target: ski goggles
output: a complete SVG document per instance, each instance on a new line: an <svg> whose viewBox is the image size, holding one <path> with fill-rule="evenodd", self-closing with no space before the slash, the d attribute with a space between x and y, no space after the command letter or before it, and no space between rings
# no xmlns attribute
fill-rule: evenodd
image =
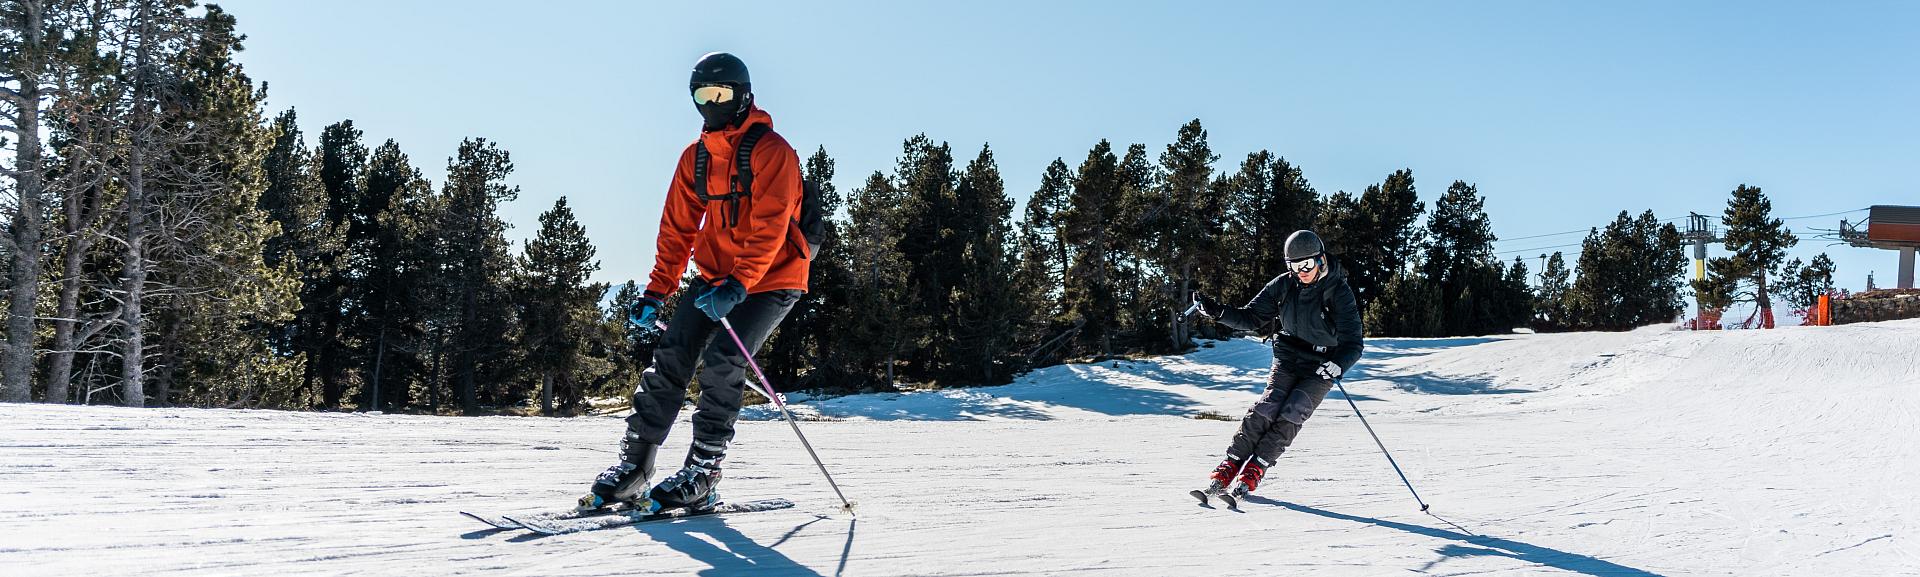
<svg viewBox="0 0 1920 577"><path fill-rule="evenodd" d="M1319 256L1304 259L1291 261L1287 263L1290 270L1297 274L1305 274L1314 271L1318 266Z"/></svg>
<svg viewBox="0 0 1920 577"><path fill-rule="evenodd" d="M735 97L735 90L732 86L720 85L703 85L693 87L692 94L694 102L698 105L718 102L723 103L732 101Z"/></svg>

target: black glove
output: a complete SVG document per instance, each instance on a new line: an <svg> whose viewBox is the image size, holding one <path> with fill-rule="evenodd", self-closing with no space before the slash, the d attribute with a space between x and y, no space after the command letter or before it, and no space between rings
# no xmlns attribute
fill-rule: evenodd
<svg viewBox="0 0 1920 577"><path fill-rule="evenodd" d="M725 318L736 305L745 300L747 295L745 287L738 281L729 276L722 279L711 286L695 300L695 306L716 322Z"/></svg>
<svg viewBox="0 0 1920 577"><path fill-rule="evenodd" d="M1215 299L1196 290L1192 295L1193 302L1198 305L1202 314L1210 318L1216 318L1225 313L1227 307Z"/></svg>
<svg viewBox="0 0 1920 577"><path fill-rule="evenodd" d="M662 301L650 295L643 295L632 307L629 311L628 321L636 330L637 336L644 341L651 341L658 337L661 331L659 320L659 315L663 308Z"/></svg>

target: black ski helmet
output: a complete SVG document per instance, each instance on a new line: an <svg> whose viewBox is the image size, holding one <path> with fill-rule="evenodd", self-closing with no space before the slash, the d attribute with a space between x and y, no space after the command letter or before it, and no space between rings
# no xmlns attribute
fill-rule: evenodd
<svg viewBox="0 0 1920 577"><path fill-rule="evenodd" d="M1285 242L1284 249L1284 258L1288 261L1295 261L1323 255L1325 251L1324 244L1318 235L1308 230L1298 230L1290 235Z"/></svg>
<svg viewBox="0 0 1920 577"><path fill-rule="evenodd" d="M742 90L750 89L751 84L748 69L742 60L735 56L724 52L713 52L702 56L696 63L691 74L690 88L705 85L721 84L730 85Z"/></svg>
<svg viewBox="0 0 1920 577"><path fill-rule="evenodd" d="M712 52L701 57L696 63L691 74L689 86L690 92L702 86L724 85L734 89L735 97L727 102L716 102L696 105L704 120L704 129L715 130L742 121L751 107L752 99L750 77L746 65L739 58L724 52Z"/></svg>

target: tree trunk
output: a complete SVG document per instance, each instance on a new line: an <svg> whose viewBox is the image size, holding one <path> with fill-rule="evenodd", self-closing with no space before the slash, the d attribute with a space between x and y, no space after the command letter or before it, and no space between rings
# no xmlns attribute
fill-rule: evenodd
<svg viewBox="0 0 1920 577"><path fill-rule="evenodd" d="M133 148L126 193L127 221L127 245L123 255L123 285L125 296L122 312L125 335L122 356L122 388L123 402L126 406L140 407L145 405L143 361L144 357L144 342L142 301L147 273L145 256L146 214L145 184L143 169L144 155L137 141Z"/></svg>
<svg viewBox="0 0 1920 577"><path fill-rule="evenodd" d="M73 363L77 344L75 334L80 326L79 296L82 286L86 253L90 250L92 243L87 233L91 220L85 213L84 206L90 199L93 189L89 188L89 192L70 194L65 202L66 223L63 232L68 240L62 259L61 275L54 325L53 347L47 379L46 402L65 403L69 402Z"/></svg>
<svg viewBox="0 0 1920 577"><path fill-rule="evenodd" d="M444 339L441 335L441 330L436 326L434 339L432 369L427 381L430 412L437 412L441 405L440 389L443 378L443 364L445 349Z"/></svg>
<svg viewBox="0 0 1920 577"><path fill-rule="evenodd" d="M380 390L385 349L386 335L385 327L383 326L379 336L373 366L368 408L369 411L379 411L381 396Z"/></svg>
<svg viewBox="0 0 1920 577"><path fill-rule="evenodd" d="M172 380L176 363L176 357L178 337L177 333L178 327L168 322L166 329L156 335L158 341L154 347L157 351L158 361L155 371L148 376L151 395L150 407L166 407L170 406Z"/></svg>
<svg viewBox="0 0 1920 577"><path fill-rule="evenodd" d="M325 319L322 323L324 331L321 337L315 341L319 374L322 390L322 401L324 409L333 410L338 409L344 393L344 387L339 378L337 347L333 340L341 334L341 319L336 310L342 305L330 296L323 297L329 309L322 313Z"/></svg>
<svg viewBox="0 0 1920 577"><path fill-rule="evenodd" d="M1185 350L1190 338L1187 332L1186 319L1180 314L1181 310L1178 304L1180 299L1192 294L1190 284L1190 264L1183 264L1176 297L1173 299L1175 312L1172 317L1171 338L1172 352L1177 353Z"/></svg>
<svg viewBox="0 0 1920 577"><path fill-rule="evenodd" d="M123 256L122 284L123 288L122 322L124 331L121 378L123 405L134 407L145 406L143 302L148 263L145 254L147 204L144 165L152 131L158 129L152 121L153 105L148 99L152 87L146 69L149 64L154 32L150 4L141 4L139 11L139 36L133 68L135 77L133 91L134 108L131 116L129 156L127 164L126 185L127 234Z"/></svg>
<svg viewBox="0 0 1920 577"><path fill-rule="evenodd" d="M550 371L542 374L542 414L548 416L553 415L553 377Z"/></svg>
<svg viewBox="0 0 1920 577"><path fill-rule="evenodd" d="M474 353L471 349L473 339L474 325L477 321L477 300L475 288L468 286L463 289L462 303L463 317L463 324L456 338L459 342L460 352L457 360L460 366L459 392L463 413L469 415L478 413Z"/></svg>
<svg viewBox="0 0 1920 577"><path fill-rule="evenodd" d="M302 364L302 380L301 391L306 402L312 403L314 398L314 381L317 375L317 361L316 348L310 344L314 341L308 330L313 324L309 317L311 313L307 311L302 311L296 314L303 319L296 323L296 329L299 333L296 339L297 346L305 355L305 360Z"/></svg>
<svg viewBox="0 0 1920 577"><path fill-rule="evenodd" d="M1774 317L1772 313L1771 300L1767 287L1765 270L1756 275L1756 303L1758 305L1763 329L1775 329Z"/></svg>
<svg viewBox="0 0 1920 577"><path fill-rule="evenodd" d="M898 389L895 379L894 367L896 359L896 352L890 351L887 358L885 369L888 390L893 391Z"/></svg>
<svg viewBox="0 0 1920 577"><path fill-rule="evenodd" d="M17 147L15 154L17 209L12 222L13 244L7 342L0 359L0 402L26 402L31 400L33 362L36 342L35 309L40 281L44 223L41 213L44 187L38 112L41 96L39 64L44 51L44 32L41 2L23 2L26 54L17 56L27 61L18 80L20 87L15 102L18 113Z"/></svg>

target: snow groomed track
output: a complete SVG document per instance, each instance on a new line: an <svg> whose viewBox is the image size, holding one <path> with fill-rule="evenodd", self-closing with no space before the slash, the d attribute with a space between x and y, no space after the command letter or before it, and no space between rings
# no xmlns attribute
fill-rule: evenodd
<svg viewBox="0 0 1920 577"><path fill-rule="evenodd" d="M1643 331L1451 339L1379 339L1346 385L1436 515L1422 515L1343 401L1330 397L1242 512L1199 508L1187 494L1214 464L1235 423L1194 417L1207 412L1237 417L1264 382L1268 353L1260 342L1240 339L1174 358L1049 367L1005 387L811 400L792 396L809 436L859 509L846 516L783 422L743 421L722 489L731 499L788 498L794 509L659 523L551 537L492 530L456 511L538 511L566 505L614 456L618 419L467 418L242 411L0 405L0 575L195 574L422 574L579 575L615 574L906 575L1050 574L1579 575L1920 575L1920 320L1843 326L1714 333ZM686 445L684 425L669 443L675 452Z"/></svg>

